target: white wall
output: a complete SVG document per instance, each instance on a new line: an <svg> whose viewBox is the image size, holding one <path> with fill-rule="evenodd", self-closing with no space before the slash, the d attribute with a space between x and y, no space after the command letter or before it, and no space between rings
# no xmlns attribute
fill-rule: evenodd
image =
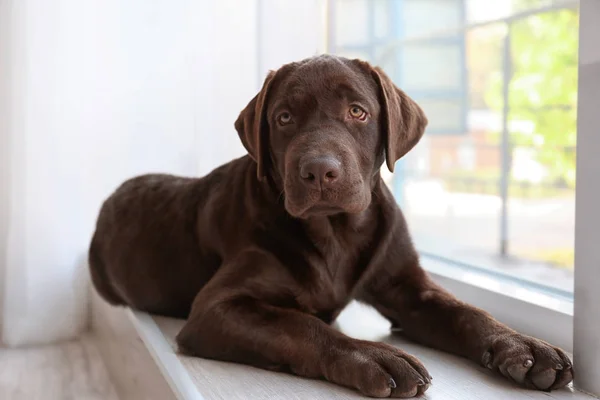
<svg viewBox="0 0 600 400"><path fill-rule="evenodd" d="M13 67L12 116L9 172L11 183L9 190L10 209L7 240L4 336L5 343L13 345L71 337L82 329L87 321L85 253L100 202L123 178L147 171L164 171L193 174L197 169L196 139L191 56L195 49L188 37L196 35L196 26L203 26L202 21L191 21L191 2L178 2L176 7L165 4L144 5L140 2L59 0L55 1L32 0L15 2L11 62Z"/></svg>
<svg viewBox="0 0 600 400"><path fill-rule="evenodd" d="M8 133L10 121L8 109L9 105L9 84L10 80L8 67L9 65L8 57L9 51L9 34L10 30L9 23L9 6L12 0L0 0L0 332L2 331L3 321L4 288L5 278L6 250L8 227L8 176L9 150Z"/></svg>
<svg viewBox="0 0 600 400"><path fill-rule="evenodd" d="M326 42L325 10L326 2L319 0L290 1L284 2L277 0L259 0L258 7L260 11L259 20L259 29L258 34L260 39L258 51L260 56L258 61L261 84L268 70L279 68L283 64L325 52Z"/></svg>
<svg viewBox="0 0 600 400"><path fill-rule="evenodd" d="M9 20L11 24L1 24L0 38L3 48L10 47L0 60L0 86L9 84L11 91L0 91L0 114L9 116L0 122L0 279L0 298L4 287L3 340L10 345L46 342L75 336L86 326L88 277L85 262L87 247L101 201L125 178L141 173L158 171L189 175L202 174L244 152L232 125L240 111L255 93L267 70L285 62L309 56L319 51L321 1L290 2L288 8L275 0L245 1L228 0L200 2L195 0L168 1L122 0L0 0L0 23ZM258 21L277 21L262 24L259 36Z"/></svg>

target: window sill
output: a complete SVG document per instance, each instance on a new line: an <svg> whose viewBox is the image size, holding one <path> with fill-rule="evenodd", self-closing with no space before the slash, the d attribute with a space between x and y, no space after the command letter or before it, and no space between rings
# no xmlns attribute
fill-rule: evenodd
<svg viewBox="0 0 600 400"><path fill-rule="evenodd" d="M428 257L422 257L421 262L433 279L460 299L466 302L489 312L496 318L519 332L540 338L564 349L569 352L573 352L573 303L572 299L544 292L528 285L518 283L513 279L503 279L497 275L491 276L483 272L474 271Z"/></svg>
<svg viewBox="0 0 600 400"><path fill-rule="evenodd" d="M216 399L220 398L235 399L261 398L278 399L350 399L363 398L356 392L322 381L305 379L286 374L272 372L241 365L184 356L177 353L174 338L185 321L161 317L155 317L144 313L127 310L131 321L173 391L175 399ZM538 392L516 388L508 382L484 368L479 367L467 360L417 345L389 332L389 323L371 308L354 302L341 314L336 323L336 327L350 336L362 339L384 341L400 347L419 358L427 367L435 381L425 396L430 400L455 398L460 399L549 399L565 399L588 400L593 398L570 388L550 393Z"/></svg>

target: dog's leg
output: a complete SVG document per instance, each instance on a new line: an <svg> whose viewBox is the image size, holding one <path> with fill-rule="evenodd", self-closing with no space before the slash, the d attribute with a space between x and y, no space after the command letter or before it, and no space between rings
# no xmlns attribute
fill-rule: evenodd
<svg viewBox="0 0 600 400"><path fill-rule="evenodd" d="M177 337L180 350L189 354L207 358L248 364L268 369L290 371L301 376L312 378L324 378L332 382L359 390L366 395L374 397L410 397L421 394L427 389L430 377L427 371L418 360L396 348L383 344L352 339L335 330L319 319L296 309L275 305L277 297L281 305L289 294L277 288L278 280L268 280L273 274L240 277L246 271L265 271L270 269L254 264L258 257L253 257L252 267L245 265L236 265L234 269L243 273L231 274L232 266L225 265L201 291L196 298L188 321ZM259 290L257 285L269 285Z"/></svg>
<svg viewBox="0 0 600 400"><path fill-rule="evenodd" d="M365 283L359 296L360 299L375 306L382 314L403 330L404 335L414 340L430 346L467 357L489 368L526 387L544 390L550 390L560 388L568 384L573 378L572 364L563 351L541 340L520 334L497 321L488 313L460 301L430 280L427 274L420 266L416 255L400 260L402 256L396 252L382 265L378 266L375 272Z"/></svg>

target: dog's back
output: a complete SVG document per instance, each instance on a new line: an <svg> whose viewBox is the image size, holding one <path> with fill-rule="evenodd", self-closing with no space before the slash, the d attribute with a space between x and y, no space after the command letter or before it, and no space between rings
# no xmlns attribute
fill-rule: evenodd
<svg viewBox="0 0 600 400"><path fill-rule="evenodd" d="M162 174L151 174L139 176L125 182L103 203L89 250L89 264L92 280L96 289L105 300L114 305L126 305L149 312L184 318L189 312L193 298L219 267L220 259L208 246L201 246L200 242L210 244L207 240L199 240L198 224L210 223L203 215L213 213L211 199L218 198L218 207L225 207L227 203L239 201L239 197L227 195L229 184L232 175L231 170L243 169L253 164L241 158L224 165L202 178L185 178ZM203 229L205 233L211 229Z"/></svg>

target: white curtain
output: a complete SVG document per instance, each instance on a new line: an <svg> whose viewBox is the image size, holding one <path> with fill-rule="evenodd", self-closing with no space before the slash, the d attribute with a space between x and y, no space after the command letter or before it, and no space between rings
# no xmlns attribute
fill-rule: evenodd
<svg viewBox="0 0 600 400"><path fill-rule="evenodd" d="M244 152L232 125L237 115L256 91L268 68L276 68L283 63L322 51L321 4L320 0L282 3L276 0L238 1L53 0L0 0L0 327L4 343L11 345L41 343L74 337L86 328L89 280L87 275L86 251L101 201L123 180L134 175L149 172L165 172L188 175L202 174Z"/></svg>

